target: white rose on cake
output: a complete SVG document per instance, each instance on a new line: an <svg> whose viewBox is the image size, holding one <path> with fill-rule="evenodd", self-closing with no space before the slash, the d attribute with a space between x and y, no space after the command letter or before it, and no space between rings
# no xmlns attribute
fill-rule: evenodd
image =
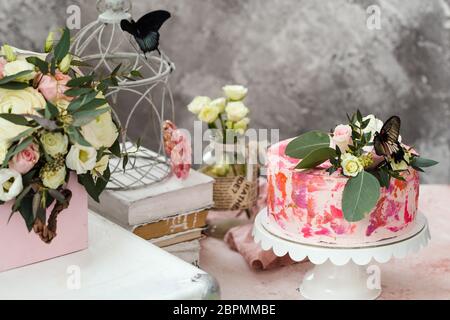
<svg viewBox="0 0 450 320"><path fill-rule="evenodd" d="M26 61L22 60L18 60L11 62L7 63L4 67L4 75L6 76L10 76L26 71L31 71L31 72L25 75L21 76L16 79L16 81L23 82L27 82L31 80L36 76L35 67L34 65Z"/></svg>
<svg viewBox="0 0 450 320"><path fill-rule="evenodd" d="M249 109L241 102L229 102L226 107L225 112L226 110L228 120L235 122L237 122L241 120L247 116L249 112Z"/></svg>
<svg viewBox="0 0 450 320"><path fill-rule="evenodd" d="M82 146L77 144L72 146L66 158L66 164L68 168L75 171L78 175L87 173L87 172L92 170L96 165L97 152L94 147L90 147Z"/></svg>
<svg viewBox="0 0 450 320"><path fill-rule="evenodd" d="M212 101L211 100L209 97L203 96L198 96L193 99L193 100L187 107L190 112L197 115L201 112L204 107L210 105Z"/></svg>
<svg viewBox="0 0 450 320"><path fill-rule="evenodd" d="M14 199L16 197L21 193L23 189L22 176L17 172L13 170L9 169L0 169L0 201L7 202Z"/></svg>
<svg viewBox="0 0 450 320"><path fill-rule="evenodd" d="M119 134L117 128L112 119L111 111L109 111L102 114L92 121L86 125L81 128L81 132L83 136L94 148L99 149L103 147L110 148L114 143L117 139Z"/></svg>
<svg viewBox="0 0 450 320"><path fill-rule="evenodd" d="M360 160L355 156L351 154L347 153L346 153L342 155L341 164L341 166L343 170L343 174L346 176L351 177L356 177L360 172L364 170L364 168Z"/></svg>
<svg viewBox="0 0 450 320"><path fill-rule="evenodd" d="M36 89L30 87L22 90L9 90L0 88L0 113L23 114L28 114L37 115L37 110L45 108L46 102L44 98ZM30 127L20 126L4 119L0 118L0 136L2 139L7 141L15 137Z"/></svg>
<svg viewBox="0 0 450 320"><path fill-rule="evenodd" d="M352 142L352 128L348 125L343 125L341 124L336 127L333 133L332 141L333 141L336 146L338 146L341 151L341 152L345 152L350 148L348 147Z"/></svg>
<svg viewBox="0 0 450 320"><path fill-rule="evenodd" d="M241 85L228 85L223 87L223 91L226 97L231 101L239 101L243 100L246 96L248 92L247 88Z"/></svg>

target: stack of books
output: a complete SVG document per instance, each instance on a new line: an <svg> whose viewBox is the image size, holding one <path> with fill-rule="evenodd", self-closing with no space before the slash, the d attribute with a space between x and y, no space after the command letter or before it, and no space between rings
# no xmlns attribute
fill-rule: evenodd
<svg viewBox="0 0 450 320"><path fill-rule="evenodd" d="M90 199L90 208L94 211L125 228L131 232L192 264L199 265L200 241L202 237L202 232L206 227L207 210L213 206L213 178L191 169L190 176L185 180L180 180L172 176L163 181L140 189L123 191L106 190L100 197L100 204Z"/></svg>

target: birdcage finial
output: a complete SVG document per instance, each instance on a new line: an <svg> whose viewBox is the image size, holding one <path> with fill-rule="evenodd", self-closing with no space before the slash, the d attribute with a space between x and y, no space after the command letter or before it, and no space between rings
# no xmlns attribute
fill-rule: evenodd
<svg viewBox="0 0 450 320"><path fill-rule="evenodd" d="M97 0L97 9L100 13L99 20L104 23L118 23L125 18L127 20L131 18L131 14L129 13L132 7L131 0Z"/></svg>

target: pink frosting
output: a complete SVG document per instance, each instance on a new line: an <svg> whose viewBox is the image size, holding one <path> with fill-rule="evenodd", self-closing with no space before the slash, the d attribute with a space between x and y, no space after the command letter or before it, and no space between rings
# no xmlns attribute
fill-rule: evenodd
<svg viewBox="0 0 450 320"><path fill-rule="evenodd" d="M323 169L331 165L326 163L317 169L299 171L294 169L299 160L287 157L284 153L289 140L278 143L268 150L268 208L269 218L272 224L280 227L289 235L300 239L315 242L324 242L334 244L357 244L374 242L394 237L410 230L414 223L417 210L419 190L419 177L416 171L412 170L409 174L405 174L405 182L392 178L389 188L382 188L380 198L374 210L364 219L355 223L347 222L343 216L341 203L343 191L348 178L337 172L331 175Z"/></svg>

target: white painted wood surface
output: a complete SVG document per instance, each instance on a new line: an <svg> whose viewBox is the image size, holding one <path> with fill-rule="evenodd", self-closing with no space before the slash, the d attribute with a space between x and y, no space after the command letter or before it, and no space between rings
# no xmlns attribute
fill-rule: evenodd
<svg viewBox="0 0 450 320"><path fill-rule="evenodd" d="M89 214L89 249L62 257L6 272L0 274L0 299L157 299L189 299L218 298L213 294L218 292L218 288L212 278L204 272L125 230L117 225L94 213Z"/></svg>

